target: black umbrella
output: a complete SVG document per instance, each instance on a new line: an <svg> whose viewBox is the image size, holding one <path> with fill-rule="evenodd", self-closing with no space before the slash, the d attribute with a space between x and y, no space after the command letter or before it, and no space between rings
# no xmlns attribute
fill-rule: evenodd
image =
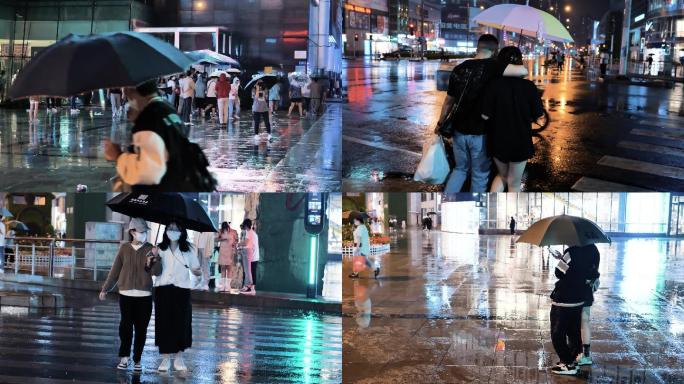
<svg viewBox="0 0 684 384"><path fill-rule="evenodd" d="M14 99L32 96L66 97L98 89L134 86L151 79L170 74L179 73L189 68L192 62L186 54L167 43L150 35L136 32L115 32L85 36L71 34L43 50L30 61L19 73L9 91L9 96Z"/></svg>
<svg viewBox="0 0 684 384"><path fill-rule="evenodd" d="M179 193L157 193L151 194L129 193L125 193L117 196L107 202L106 205L113 211L132 217L138 217L148 221L166 225L175 222L186 229L201 232L216 232L216 228L206 212L198 202Z"/></svg>

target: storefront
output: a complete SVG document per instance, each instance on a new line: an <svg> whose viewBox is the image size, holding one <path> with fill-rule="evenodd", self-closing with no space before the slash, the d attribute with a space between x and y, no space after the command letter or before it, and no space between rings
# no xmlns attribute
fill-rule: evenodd
<svg viewBox="0 0 684 384"><path fill-rule="evenodd" d="M386 2L380 1L364 1L365 6L357 5L350 3L345 4L344 9L344 21L345 33L344 37L345 45L345 55L358 57L363 56L375 56L392 51L397 49L396 41L392 41L389 36L389 16Z"/></svg>

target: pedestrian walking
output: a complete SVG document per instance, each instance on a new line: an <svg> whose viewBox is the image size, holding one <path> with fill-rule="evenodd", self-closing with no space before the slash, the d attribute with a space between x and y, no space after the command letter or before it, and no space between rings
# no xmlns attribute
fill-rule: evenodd
<svg viewBox="0 0 684 384"><path fill-rule="evenodd" d="M310 115L311 101L311 81L309 80L302 86L301 91L302 95L303 107L305 113L305 117L306 115Z"/></svg>
<svg viewBox="0 0 684 384"><path fill-rule="evenodd" d="M371 256L369 233L364 219L360 216L356 216L353 220L353 224L355 227L353 234L354 242L354 256L364 256L366 265L374 271L374 276L376 279L380 272L380 269L377 265L377 260ZM351 278L359 278L359 272L353 272L348 276Z"/></svg>
<svg viewBox="0 0 684 384"><path fill-rule="evenodd" d="M0 273L4 273L5 257L6 235L6 229L5 224L3 221L3 217L0 213Z"/></svg>
<svg viewBox="0 0 684 384"><path fill-rule="evenodd" d="M652 72L653 61L653 56L651 55L649 55L646 60L647 66L646 74L649 74L649 76Z"/></svg>
<svg viewBox="0 0 684 384"><path fill-rule="evenodd" d="M175 223L170 223L165 229L162 242L151 251L156 256L151 261L151 273L157 277L154 284L155 294L154 298L155 310L155 342L162 359L157 371L166 372L171 368L171 363L173 359L173 370L178 371L188 371L181 353L192 346L192 311L190 291L192 287L191 273L198 277L201 273L195 247L188 241L186 229Z"/></svg>
<svg viewBox="0 0 684 384"><path fill-rule="evenodd" d="M558 57L558 70L561 71L564 69L565 55L562 53L560 53Z"/></svg>
<svg viewBox="0 0 684 384"><path fill-rule="evenodd" d="M191 77L191 73L189 70L184 77L180 80L180 84L181 90L180 89L181 105L179 106L181 113L181 119L185 125L190 125L190 118L192 111L192 98L194 97L195 87L195 83Z"/></svg>
<svg viewBox="0 0 684 384"><path fill-rule="evenodd" d="M290 84L289 97L291 103L288 112L288 117L290 117L293 109L296 107L299 109L300 118L305 116L303 111L302 100L302 91L301 87L297 84Z"/></svg>
<svg viewBox="0 0 684 384"><path fill-rule="evenodd" d="M268 98L268 92L264 85L263 81L259 80L253 88L252 93L253 103L252 108L254 123L254 139L259 140L259 131L260 121L263 120L268 134L268 140L271 140L271 127L269 115Z"/></svg>
<svg viewBox="0 0 684 384"><path fill-rule="evenodd" d="M228 113L228 103L231 86L230 82L226 74L222 73L219 78L216 84L217 106L218 110L219 124L227 124L229 116Z"/></svg>
<svg viewBox="0 0 684 384"><path fill-rule="evenodd" d="M523 173L528 160L534 156L534 147L532 137L532 123L544 114L544 109L538 89L532 81L519 77L503 76L490 81L484 91L482 103L482 117L485 121L485 129L488 151L495 164L497 171L490 189L491 192L516 192L520 190ZM523 64L522 53L517 47L510 46L502 49L496 60L502 66Z"/></svg>
<svg viewBox="0 0 684 384"><path fill-rule="evenodd" d="M104 141L104 154L106 160L116 162L116 168L119 181L114 186L114 190L131 190L135 192L166 191L196 191L201 190L212 191L215 187L215 181L207 169L206 157L197 144L189 142L186 131L174 109L158 95L156 81L150 80L137 86L123 89L130 105L129 117L134 123L131 133L131 144L124 153L120 145L112 142L108 139Z"/></svg>
<svg viewBox="0 0 684 384"><path fill-rule="evenodd" d="M176 86L176 80L175 76L171 76L168 80L166 85L167 85L168 92L167 95L167 99L171 105L175 105L176 93L175 94Z"/></svg>
<svg viewBox="0 0 684 384"><path fill-rule="evenodd" d="M605 77L607 74L607 69L609 58L608 54L606 52L602 52L600 55L600 69L601 77Z"/></svg>
<svg viewBox="0 0 684 384"><path fill-rule="evenodd" d="M119 356L120 360L117 369L126 370L130 365L131 344L133 343L133 369L137 372L142 372L141 356L145 345L147 332L152 310L152 280L149 265L153 257L151 253L153 246L147 241L149 228L146 222L139 218L132 218L128 227L128 233L129 241L122 244L99 294L99 299L103 301L116 284L119 292L119 305L121 316L119 327L119 335L120 341ZM135 339L133 342L133 334L135 330Z"/></svg>
<svg viewBox="0 0 684 384"><path fill-rule="evenodd" d="M460 193L466 180L470 175L470 192L486 192L491 165L491 161L487 153L485 143L485 125L481 115L483 91L491 80L498 78L504 75L527 75L527 70L521 65L505 65L493 58L498 50L498 40L495 36L487 34L480 37L477 46L477 53L474 59L466 61L454 68L450 76L448 91L435 131L444 137L453 139L453 149L456 165L448 178L444 193Z"/></svg>
<svg viewBox="0 0 684 384"><path fill-rule="evenodd" d="M60 98L49 97L45 100L47 100L47 112L51 112L54 113L58 111L58 107L62 106L60 105L61 103Z"/></svg>
<svg viewBox="0 0 684 384"><path fill-rule="evenodd" d="M591 336L591 328L590 323L591 307L594 301L594 295L600 284L599 280L600 274L598 270L600 262L600 254L597 247L593 244L581 247L569 247L565 252L571 253L572 257L582 258L587 260L589 265L589 274L583 287L584 297L584 303L582 307L581 322L581 331L582 349L576 360L578 366L589 365L593 364L590 352Z"/></svg>
<svg viewBox="0 0 684 384"><path fill-rule="evenodd" d="M511 219L509 223L510 233L512 235L516 234L515 233L516 226L516 222L514 218L515 217L511 217Z"/></svg>
<svg viewBox="0 0 684 384"><path fill-rule="evenodd" d="M219 264L221 271L221 282L217 286L218 290L224 292L231 292L231 281L236 263L237 246L239 241L237 232L230 227L230 223L224 221L221 225L221 228L217 238L219 245Z"/></svg>
<svg viewBox="0 0 684 384"><path fill-rule="evenodd" d="M312 82L310 84L309 89L310 87L311 108L310 112L314 117L320 113L321 107L322 89L320 84L317 80L317 78L312 78Z"/></svg>
<svg viewBox="0 0 684 384"><path fill-rule="evenodd" d="M38 114L40 103L40 97L38 96L32 96L30 97L29 98L29 106L30 104L29 113L29 122L38 122Z"/></svg>
<svg viewBox="0 0 684 384"><path fill-rule="evenodd" d="M239 245L241 250L241 260L244 276L242 289L240 290L240 294L255 295L256 291L254 285L253 275L251 267L255 257L255 253L258 245L258 239L252 227L252 221L245 218L241 226L244 231L244 235Z"/></svg>
<svg viewBox="0 0 684 384"><path fill-rule="evenodd" d="M230 91L229 95L228 106L228 115L235 119L239 119L240 109L240 102L239 93L240 83L240 79L236 76L233 80Z"/></svg>
<svg viewBox="0 0 684 384"><path fill-rule="evenodd" d="M198 237L197 244L200 267L202 273L197 288L208 292L210 277L209 266L215 247L215 232L201 232Z"/></svg>
<svg viewBox="0 0 684 384"><path fill-rule="evenodd" d="M194 102L196 111L198 116L203 114L204 109L206 104L205 100L206 96L206 82L205 75L200 72L197 76L197 80L195 84Z"/></svg>
<svg viewBox="0 0 684 384"><path fill-rule="evenodd" d="M256 291L257 275L257 269L260 258L260 252L259 237L256 230L253 226L251 231L254 237L254 250L253 257L250 262L250 267L252 286L252 291L254 292Z"/></svg>
<svg viewBox="0 0 684 384"><path fill-rule="evenodd" d="M121 104L122 99L123 89L118 87L107 90L107 98L109 98L112 111L112 118L117 118L121 116L122 108L121 109L122 103Z"/></svg>
<svg viewBox="0 0 684 384"><path fill-rule="evenodd" d="M278 109L281 98L280 94L281 88L280 82L276 82L269 90L268 93L269 105L269 109L270 113L275 115Z"/></svg>
<svg viewBox="0 0 684 384"><path fill-rule="evenodd" d="M216 85L218 81L217 77L212 77L207 81L206 105L203 112L206 118L208 112L210 118L214 119L216 114L217 102Z"/></svg>
<svg viewBox="0 0 684 384"><path fill-rule="evenodd" d="M576 360L581 350L581 328L582 308L584 304L586 280L591 276L591 261L577 252L580 247L569 247L564 254L557 253L553 255L559 259L554 273L558 279L551 294L552 304L550 314L551 336L553 346L560 360L551 370L554 374L567 375L575 375L578 371Z"/></svg>

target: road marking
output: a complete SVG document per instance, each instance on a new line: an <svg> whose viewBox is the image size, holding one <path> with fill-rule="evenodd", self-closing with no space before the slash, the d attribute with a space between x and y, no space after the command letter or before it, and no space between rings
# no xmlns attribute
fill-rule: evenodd
<svg viewBox="0 0 684 384"><path fill-rule="evenodd" d="M640 120L637 124L643 125L647 125L651 126L668 128L673 129L684 129L684 126L682 126L683 122L678 123L661 121L644 120Z"/></svg>
<svg viewBox="0 0 684 384"><path fill-rule="evenodd" d="M343 134L343 139L347 141L372 147L388 151L399 152L403 153L419 158L422 156L422 153L412 151L388 145L356 138L344 135Z"/></svg>
<svg viewBox="0 0 684 384"><path fill-rule="evenodd" d="M684 131L680 133L670 131L670 132L663 130L653 131L655 130L640 129L636 128L631 130L630 134L645 136L671 140L684 141Z"/></svg>
<svg viewBox="0 0 684 384"><path fill-rule="evenodd" d="M626 185L618 183L587 177L582 177L570 188L574 191L587 192L638 192L649 191L649 190L638 187Z"/></svg>
<svg viewBox="0 0 684 384"><path fill-rule="evenodd" d="M633 171L682 180L684 180L684 168L656 164L635 160L611 156L603 156L598 162L599 165L607 166L626 170Z"/></svg>
<svg viewBox="0 0 684 384"><path fill-rule="evenodd" d="M645 143L629 141L622 141L617 144L618 147L623 148L656 153L671 156L684 157L684 149L681 149L670 147Z"/></svg>

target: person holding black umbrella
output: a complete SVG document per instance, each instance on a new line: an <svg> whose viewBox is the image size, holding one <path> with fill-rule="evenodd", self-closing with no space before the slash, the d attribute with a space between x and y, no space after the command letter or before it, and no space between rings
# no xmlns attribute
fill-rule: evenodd
<svg viewBox="0 0 684 384"><path fill-rule="evenodd" d="M150 263L150 268L153 275L157 277L154 284L155 288L155 344L159 349L162 359L157 371L166 372L171 368L171 361L173 358L173 368L177 371L188 371L181 353L192 346L192 310L190 292L193 285L190 274L197 276L201 275L201 271L195 248L188 240L187 231L181 226L172 222L165 229L162 242L151 251L155 256Z"/></svg>
<svg viewBox="0 0 684 384"><path fill-rule="evenodd" d="M116 368L123 370L127 370L130 364L129 358L133 336L133 332L135 328L135 338L133 352L134 371L142 372L141 358L145 343L147 331L152 311L152 280L149 268L152 256L150 252L153 247L147 240L149 228L144 220L137 218L132 218L128 226L129 242L122 244L99 295L100 300L105 300L106 294L117 284L119 292L119 305L121 313L119 328L120 345L119 352L120 361Z"/></svg>

